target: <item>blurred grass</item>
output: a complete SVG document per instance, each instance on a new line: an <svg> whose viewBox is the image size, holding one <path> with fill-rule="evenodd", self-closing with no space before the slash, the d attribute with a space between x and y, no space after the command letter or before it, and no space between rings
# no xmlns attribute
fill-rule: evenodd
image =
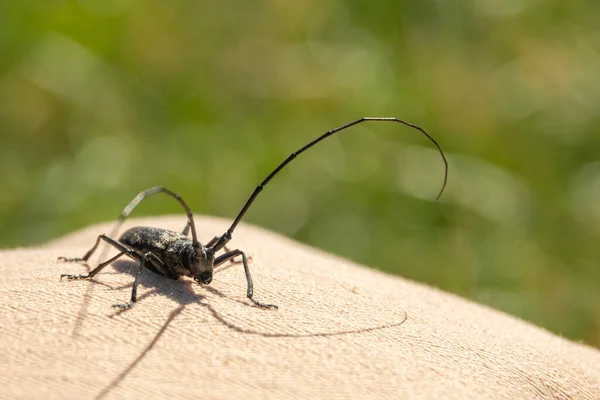
<svg viewBox="0 0 600 400"><path fill-rule="evenodd" d="M114 219L139 190L161 184L180 193L197 212L233 218L257 184L291 152L323 132L364 115L396 116L425 127L440 143L451 161L449 188L439 202L433 202L442 180L442 163L428 141L410 129L386 123L359 126L329 139L299 158L265 189L245 219L362 263L431 284L512 313L568 337L600 347L600 34L598 1L540 1L444 0L367 2L327 0L241 2L169 1L150 3L135 0L0 2L0 219L0 247L35 244L95 222ZM181 212L177 204L166 198L152 198L135 211L135 215ZM201 232L205 240L221 232Z"/></svg>

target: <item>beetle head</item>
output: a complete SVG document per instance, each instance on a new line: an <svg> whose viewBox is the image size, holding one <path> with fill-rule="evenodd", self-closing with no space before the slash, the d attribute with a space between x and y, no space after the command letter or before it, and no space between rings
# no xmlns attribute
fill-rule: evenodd
<svg viewBox="0 0 600 400"><path fill-rule="evenodd" d="M214 253L211 248L201 245L195 249L193 262L195 270L191 271L195 281L201 284L210 284L212 280L214 264Z"/></svg>

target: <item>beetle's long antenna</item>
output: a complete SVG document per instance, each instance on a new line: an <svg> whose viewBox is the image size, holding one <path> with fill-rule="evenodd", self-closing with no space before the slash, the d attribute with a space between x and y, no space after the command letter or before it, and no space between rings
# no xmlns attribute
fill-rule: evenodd
<svg viewBox="0 0 600 400"><path fill-rule="evenodd" d="M394 117L364 117L334 129L327 132L291 154L257 186L230 227L222 237L217 241L213 247L215 251L219 249L230 239L233 232L236 227L258 195L274 176L278 173L288 164L301 153L328 137L337 132L366 121L388 121L400 123L409 127L416 129L426 136L437 148L442 158L445 165L444 182L436 200L440 197L444 190L447 182L448 172L448 164L444 154L439 145L431 136L418 126Z"/></svg>
<svg viewBox="0 0 600 400"><path fill-rule="evenodd" d="M116 236L116 232L118 229L133 210L144 198L162 192L177 200L185 210L188 220L188 224L191 228L193 244L194 247L199 247L200 245L198 241L192 212L189 207L181 197L180 195L169 190L161 186L157 186L143 191L138 194L123 210L120 216L120 220L119 222L113 231L111 236Z"/></svg>

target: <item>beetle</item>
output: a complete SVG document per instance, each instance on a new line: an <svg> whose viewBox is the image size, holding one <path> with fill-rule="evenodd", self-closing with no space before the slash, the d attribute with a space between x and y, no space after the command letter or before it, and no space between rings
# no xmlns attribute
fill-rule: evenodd
<svg viewBox="0 0 600 400"><path fill-rule="evenodd" d="M91 249L81 258L58 257L58 261L67 262L87 262L103 240L114 247L120 252L115 256L102 262L87 274L62 274L60 280L65 277L69 280L88 279L93 277L105 267L121 257L126 255L139 263L132 289L130 301L112 305L125 310L131 308L137 299L137 289L142 271L146 269L163 276L176 280L183 276L190 277L200 284L207 285L211 283L214 269L228 261L232 261L236 257L241 256L247 282L247 296L257 307L278 309L276 305L263 303L253 298L253 283L245 253L240 249L230 250L225 246L232 238L233 232L256 198L273 177L300 154L329 136L355 125L369 121L396 122L417 130L427 137L437 147L445 166L443 184L436 200L440 197L446 186L448 175L448 163L440 146L431 136L418 126L394 117L363 117L326 132L291 154L270 173L254 190L229 228L220 236L216 236L205 245L198 241L192 211L180 195L161 186L154 187L140 192L124 209L119 218L118 228L136 207L146 198L158 193L163 193L177 200L185 211L187 218L187 224L181 233L154 227L133 227L122 234L118 240L108 235L100 235ZM216 255L220 250L224 250L224 254ZM187 236L191 230L191 238Z"/></svg>

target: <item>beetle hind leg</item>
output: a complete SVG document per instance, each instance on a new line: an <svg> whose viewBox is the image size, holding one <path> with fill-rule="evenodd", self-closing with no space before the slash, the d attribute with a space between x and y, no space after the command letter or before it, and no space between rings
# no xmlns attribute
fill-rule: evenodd
<svg viewBox="0 0 600 400"><path fill-rule="evenodd" d="M125 245L113 238L103 234L98 237L93 247L81 258L74 258L58 257L58 262L82 262L86 263L96 250L101 240L105 241L119 250L120 250L120 253L114 257L106 261L101 263L95 268L87 274L74 275L70 274L61 274L61 279L65 277L70 280L84 279L91 278L103 269L107 265L108 265L125 254L129 254L135 257L141 257L139 252Z"/></svg>
<svg viewBox="0 0 600 400"><path fill-rule="evenodd" d="M74 280L87 279L91 278L99 272L106 266L110 264L122 256L126 254L130 254L135 252L128 250L121 252L115 256L108 260L104 262L99 264L98 266L88 273L84 274L61 274L60 278L61 280L66 277L69 280Z"/></svg>

